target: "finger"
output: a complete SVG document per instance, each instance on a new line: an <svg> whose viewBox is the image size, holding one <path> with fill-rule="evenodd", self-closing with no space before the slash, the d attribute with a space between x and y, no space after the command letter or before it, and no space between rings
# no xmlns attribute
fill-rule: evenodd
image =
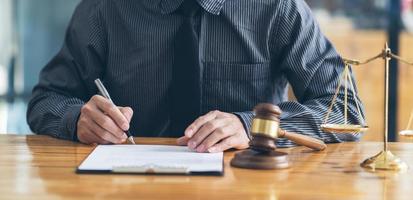
<svg viewBox="0 0 413 200"><path fill-rule="evenodd" d="M223 140L217 144L216 144L208 149L208 152L212 153L216 153L225 151L234 147L235 144L237 139L236 138L234 135Z"/></svg>
<svg viewBox="0 0 413 200"><path fill-rule="evenodd" d="M129 123L127 119L115 105L107 99L102 96L98 95L95 95L95 96L91 98L96 102L97 107L111 118L123 131L127 131L129 128Z"/></svg>
<svg viewBox="0 0 413 200"><path fill-rule="evenodd" d="M230 119L224 118L226 119L217 119L209 121L202 126L199 130L199 131L194 134L190 140L189 139L188 146L189 148L194 150L198 148L203 149L204 147L200 145L205 138L216 130L216 129L226 125L228 122L229 124Z"/></svg>
<svg viewBox="0 0 413 200"><path fill-rule="evenodd" d="M124 131L118 127L118 126L110 117L106 115L100 110L93 107L85 106L84 105L82 112L86 113L86 114L92 121L96 123L101 127L107 131L108 131L118 138L123 138L125 135Z"/></svg>
<svg viewBox="0 0 413 200"><path fill-rule="evenodd" d="M228 137L235 135L236 131L233 127L228 125L228 126L218 128L212 133L205 139L202 142L198 147L196 150L198 152L206 152L209 148L218 143L222 140Z"/></svg>
<svg viewBox="0 0 413 200"><path fill-rule="evenodd" d="M115 136L110 132L101 127L100 125L96 123L91 120L88 124L89 124L89 126L88 128L96 135L103 140L114 144L118 144L123 143L126 139L127 138L125 134L120 138L119 138Z"/></svg>
<svg viewBox="0 0 413 200"><path fill-rule="evenodd" d="M187 136L183 136L177 139L177 144L181 146L186 146L190 138L186 137Z"/></svg>
<svg viewBox="0 0 413 200"><path fill-rule="evenodd" d="M96 135L93 131L86 126L82 126L84 127L81 127L81 133L77 136L79 136L79 141L86 144L95 144L93 143L102 144L108 144L111 142L102 139Z"/></svg>
<svg viewBox="0 0 413 200"><path fill-rule="evenodd" d="M118 107L122 114L125 116L129 123L130 123L131 120L133 116L133 109L129 107Z"/></svg>
<svg viewBox="0 0 413 200"><path fill-rule="evenodd" d="M215 119L219 111L212 111L206 114L207 115L202 116L197 119L190 125L188 127L185 131L185 137L186 135L189 139L190 138L206 123L211 120Z"/></svg>
<svg viewBox="0 0 413 200"><path fill-rule="evenodd" d="M110 144L110 142L102 139L94 133L91 133L86 136L89 138L89 141L92 141L88 144Z"/></svg>

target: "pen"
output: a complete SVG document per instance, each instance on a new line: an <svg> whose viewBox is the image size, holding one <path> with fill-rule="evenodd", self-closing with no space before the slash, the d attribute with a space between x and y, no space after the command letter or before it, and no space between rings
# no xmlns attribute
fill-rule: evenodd
<svg viewBox="0 0 413 200"><path fill-rule="evenodd" d="M112 100L108 92L101 81L99 80L101 79L97 79L96 78L95 83L98 89L102 95L104 97L110 101L113 105L115 105ZM127 136L129 141L133 144L136 144L133 137L130 133L129 130L125 132Z"/></svg>

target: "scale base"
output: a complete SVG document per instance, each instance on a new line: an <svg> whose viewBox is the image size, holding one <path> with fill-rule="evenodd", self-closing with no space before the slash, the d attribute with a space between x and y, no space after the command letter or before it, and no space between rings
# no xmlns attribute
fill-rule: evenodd
<svg viewBox="0 0 413 200"><path fill-rule="evenodd" d="M408 167L406 163L389 151L384 151L385 150L382 151L376 155L367 159L361 163L361 167L367 168L373 170L382 170L401 171L406 170Z"/></svg>

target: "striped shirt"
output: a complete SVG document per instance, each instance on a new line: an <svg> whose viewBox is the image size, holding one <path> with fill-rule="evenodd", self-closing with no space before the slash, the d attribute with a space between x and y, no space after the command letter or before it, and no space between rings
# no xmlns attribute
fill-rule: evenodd
<svg viewBox="0 0 413 200"><path fill-rule="evenodd" d="M199 20L199 61L202 66L202 114L212 110L234 113L241 119L248 134L254 114L252 110L255 105L262 102L268 102L278 105L283 111L281 118L281 128L321 139L327 142L357 141L361 135L342 134L338 135L325 133L319 129L337 87L340 73L345 69L342 60L332 45L321 32L309 8L303 0L197 0L202 7L201 20ZM93 81L97 78L102 78L115 103L120 106L131 106L135 112L131 125L131 133L136 136L163 137L178 137L184 134L167 132L170 121L168 97L174 56L173 43L176 33L183 22L183 17L175 12L184 0L83 0L77 8L70 23L62 49L41 72L39 82L34 88L27 114L29 125L34 132L76 141L76 129L81 107L98 91ZM343 123L344 89L341 89L330 117L330 123ZM348 123L360 124L363 119L359 118L355 103L360 98L350 95ZM292 87L298 101L287 101L288 82ZM285 147L295 145L288 140L280 139L277 145Z"/></svg>

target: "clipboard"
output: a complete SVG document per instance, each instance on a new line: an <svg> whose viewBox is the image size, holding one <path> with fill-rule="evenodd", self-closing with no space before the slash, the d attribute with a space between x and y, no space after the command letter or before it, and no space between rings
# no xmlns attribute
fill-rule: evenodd
<svg viewBox="0 0 413 200"><path fill-rule="evenodd" d="M223 176L224 170L223 153L198 153L191 151L186 147L159 145L98 145L84 160L76 169L76 173L81 174L135 174L158 175L195 175L218 176Z"/></svg>

